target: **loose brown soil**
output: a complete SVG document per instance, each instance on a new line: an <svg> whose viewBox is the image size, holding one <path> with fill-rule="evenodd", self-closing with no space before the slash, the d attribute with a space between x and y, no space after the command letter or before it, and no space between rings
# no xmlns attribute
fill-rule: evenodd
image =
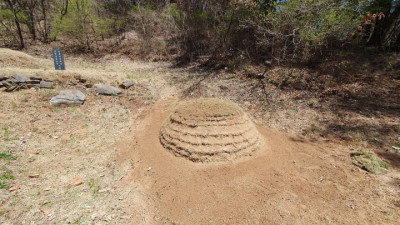
<svg viewBox="0 0 400 225"><path fill-rule="evenodd" d="M56 81L55 89L30 90L8 93L0 91L0 152L6 152L17 158L0 158L0 176L8 187L0 190L0 223L5 224L399 224L400 214L400 156L393 148L399 140L398 89L398 79L390 71L360 88L360 75L346 85L327 88L334 91L326 96L311 88L315 84L305 82L310 88L289 88L295 83L290 75L285 82L278 80L279 74L288 72L285 68L276 68L263 80L249 79L238 74L201 72L187 68L173 68L167 63L147 63L133 62L121 56L108 56L94 60L66 55L67 71L53 71L52 59L33 57L23 53L0 49L0 59L8 59L20 54L21 64L8 60L0 61L0 72L9 75L33 75ZM193 162L183 157L177 157L162 146L159 137L162 125L176 109L183 98L214 97L235 102L243 109L265 141L265 145L251 156L218 162ZM391 166L390 172L383 175L373 175L352 165L350 151L358 146L374 150ZM96 95L93 89L67 85L76 75L80 75L92 83L103 82L114 86L126 79L134 79L135 85L118 97ZM50 107L49 99L65 89L79 89L87 95L87 101L80 107ZM295 69L293 73L304 74L300 77L311 76L309 71ZM369 94L365 88L379 86ZM364 104L368 96L371 104ZM29 66L30 61L40 63Z"/></svg>
<svg viewBox="0 0 400 225"><path fill-rule="evenodd" d="M125 181L125 185L140 184L147 198L151 199L150 211L152 216L149 223L160 224L319 224L393 224L397 223L399 209L390 203L385 189L381 187L379 178L354 167L348 155L346 147L332 141L317 141L313 142L297 136L287 135L261 126L257 127L265 139L265 147L255 156L236 161L200 164L169 154L158 141L158 129L177 103L174 98L157 103L143 114L142 118L134 123L136 128L129 134L131 138L116 145L123 150L117 162L124 163L127 159L135 162L135 169Z"/></svg>

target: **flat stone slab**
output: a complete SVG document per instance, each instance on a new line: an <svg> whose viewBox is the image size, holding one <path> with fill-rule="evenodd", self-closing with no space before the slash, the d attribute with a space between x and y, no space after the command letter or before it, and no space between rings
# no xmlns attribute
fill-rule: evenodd
<svg viewBox="0 0 400 225"><path fill-rule="evenodd" d="M56 96L52 98L51 97L50 104L56 106L57 106L65 104L66 105L79 105L83 104L86 99L86 95L81 92L82 91L74 90L63 90Z"/></svg>
<svg viewBox="0 0 400 225"><path fill-rule="evenodd" d="M14 82L19 83L27 83L25 82L29 79L27 77L18 75L15 75L10 78L12 78Z"/></svg>
<svg viewBox="0 0 400 225"><path fill-rule="evenodd" d="M54 88L53 83L54 82L42 81L41 80L39 87L42 88L50 89Z"/></svg>
<svg viewBox="0 0 400 225"><path fill-rule="evenodd" d="M41 81L39 80L29 80L25 83L30 84L40 84Z"/></svg>
<svg viewBox="0 0 400 225"><path fill-rule="evenodd" d="M127 89L134 85L134 81L130 80L126 80L122 82L119 86L124 89Z"/></svg>
<svg viewBox="0 0 400 225"><path fill-rule="evenodd" d="M95 88L96 93L103 95L118 95L122 93L123 92L119 89L118 88L103 84L97 84L95 85L96 89Z"/></svg>
<svg viewBox="0 0 400 225"><path fill-rule="evenodd" d="M40 77L33 76L29 77L30 79L31 80L36 80L40 81L43 79Z"/></svg>

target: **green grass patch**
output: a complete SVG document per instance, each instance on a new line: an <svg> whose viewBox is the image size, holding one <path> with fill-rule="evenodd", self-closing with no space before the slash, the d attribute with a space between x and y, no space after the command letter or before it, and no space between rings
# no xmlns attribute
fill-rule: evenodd
<svg viewBox="0 0 400 225"><path fill-rule="evenodd" d="M387 163L381 160L375 153L371 151L366 149L361 148L351 151L350 155L351 155L353 164L354 164L367 171L374 174L384 174L388 172L390 167Z"/></svg>
<svg viewBox="0 0 400 225"><path fill-rule="evenodd" d="M84 221L80 220L76 220L72 222L72 225L85 225L86 223Z"/></svg>
<svg viewBox="0 0 400 225"><path fill-rule="evenodd" d="M0 152L0 159L11 160L16 160L16 156L13 156L10 151L11 150L6 150L8 151Z"/></svg>
<svg viewBox="0 0 400 225"><path fill-rule="evenodd" d="M9 180L15 179L14 178L14 177L11 172L11 171L5 168L3 169L3 173L0 177L0 189L8 189L9 187L9 186L6 181Z"/></svg>
<svg viewBox="0 0 400 225"><path fill-rule="evenodd" d="M7 189L10 187L6 184L5 180L3 180L0 176L0 189Z"/></svg>
<svg viewBox="0 0 400 225"><path fill-rule="evenodd" d="M11 132L8 126L9 125L4 125L3 128L3 140L5 141L16 140L20 139L17 137L11 137Z"/></svg>
<svg viewBox="0 0 400 225"><path fill-rule="evenodd" d="M100 189L99 180L97 179L91 179L88 184L89 188L92 190L93 194L98 194Z"/></svg>

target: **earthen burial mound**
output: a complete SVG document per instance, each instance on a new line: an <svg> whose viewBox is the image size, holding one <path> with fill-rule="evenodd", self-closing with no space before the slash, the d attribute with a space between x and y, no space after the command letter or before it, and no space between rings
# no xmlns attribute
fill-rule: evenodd
<svg viewBox="0 0 400 225"><path fill-rule="evenodd" d="M163 146L177 156L182 156L196 162L208 162L230 160L243 156L250 156L259 149L262 142L262 138L255 126L249 118L241 108L233 102L214 98L200 98L181 102L174 111L163 124L160 130L160 141Z"/></svg>

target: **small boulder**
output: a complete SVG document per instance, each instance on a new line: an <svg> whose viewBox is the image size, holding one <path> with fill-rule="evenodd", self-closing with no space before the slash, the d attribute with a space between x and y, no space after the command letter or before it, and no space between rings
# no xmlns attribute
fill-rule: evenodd
<svg viewBox="0 0 400 225"><path fill-rule="evenodd" d="M121 94L121 90L117 88L109 86L110 85L101 84L97 84L95 85L96 89L95 88L96 93L103 95L117 95Z"/></svg>
<svg viewBox="0 0 400 225"><path fill-rule="evenodd" d="M134 81L130 80L126 80L122 82L119 86L124 89L127 89L134 85Z"/></svg>
<svg viewBox="0 0 400 225"><path fill-rule="evenodd" d="M63 90L65 91L61 91L60 94L52 98L51 97L50 103L51 105L58 106L63 104L70 105L79 105L83 104L86 99L86 97L81 91L75 90Z"/></svg>
<svg viewBox="0 0 400 225"><path fill-rule="evenodd" d="M42 81L41 80L40 85L39 87L41 88L52 89L54 88L53 83L54 82Z"/></svg>

